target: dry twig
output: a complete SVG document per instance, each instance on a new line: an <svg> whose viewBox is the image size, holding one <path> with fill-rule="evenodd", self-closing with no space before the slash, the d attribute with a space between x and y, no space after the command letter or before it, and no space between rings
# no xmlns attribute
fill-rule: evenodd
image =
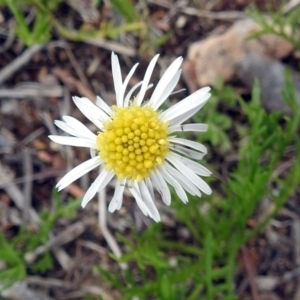
<svg viewBox="0 0 300 300"><path fill-rule="evenodd" d="M41 97L39 98L48 97L58 97L58 98L62 97L63 93L62 87L58 85L52 86L50 87L43 84L28 82L15 86L17 87L13 88L9 88L9 89L4 88L0 89L0 97L3 98L23 99L26 98L34 98Z"/></svg>
<svg viewBox="0 0 300 300"><path fill-rule="evenodd" d="M136 55L136 51L134 48L127 46L122 45L115 42L104 40L106 39L100 38L93 38L85 40L86 43L103 48L126 56L134 56Z"/></svg>
<svg viewBox="0 0 300 300"><path fill-rule="evenodd" d="M253 299L254 300L259 300L259 297L257 287L255 281L255 276L253 267L249 259L249 253L247 248L245 247L247 246L243 246L241 250L242 251L242 255L246 270L246 274L247 273L250 286Z"/></svg>
<svg viewBox="0 0 300 300"><path fill-rule="evenodd" d="M76 79L70 75L68 71L61 69L57 68L53 70L53 73L66 85L67 85L70 90L74 90L76 88L80 94L88 98L92 101L95 101L96 99L96 95L86 86L79 80Z"/></svg>
<svg viewBox="0 0 300 300"><path fill-rule="evenodd" d="M43 287L50 287L48 288L54 287L59 288L74 289L78 288L73 283L66 281L56 279L52 278L44 278L36 276L28 276L26 281L28 282L26 283L32 284L39 285ZM87 292L92 294L101 296L105 300L113 300L112 296L110 295L98 286L84 285L80 286L81 294L82 295Z"/></svg>
<svg viewBox="0 0 300 300"><path fill-rule="evenodd" d="M53 248L54 247L58 247L70 242L75 239L83 233L85 229L85 224L82 222L77 222L77 223L70 225L70 226L55 237L51 238L50 239L47 243L38 247L34 250L25 254L25 261L29 264L30 264L36 260L39 256L48 250Z"/></svg>
<svg viewBox="0 0 300 300"><path fill-rule="evenodd" d="M19 56L13 61L5 67L0 71L0 85L5 81L12 75L21 68L27 63L28 63L31 58L39 51L43 48L43 45L34 45L27 49Z"/></svg>
<svg viewBox="0 0 300 300"><path fill-rule="evenodd" d="M284 5L283 10L284 13L288 13L290 11L295 8L295 7L300 5L300 0L290 0L289 2Z"/></svg>
<svg viewBox="0 0 300 300"><path fill-rule="evenodd" d="M186 7L183 5L176 5L176 10L187 15L193 16L197 16L203 18L218 20L225 20L229 21L239 19L245 18L246 17L245 13L238 11L213 12L205 10L201 10L196 8L190 7ZM153 4L169 9L173 8L174 6L173 4L167 1L150 0L146 0L150 3Z"/></svg>
<svg viewBox="0 0 300 300"><path fill-rule="evenodd" d="M30 151L26 146L23 150L23 158L24 156L23 163L23 168L25 176L24 189L24 197L23 214L23 218L24 222L29 222L30 220L30 209L32 209L31 205L32 195L32 177L33 173L32 164L32 160Z"/></svg>
<svg viewBox="0 0 300 300"><path fill-rule="evenodd" d="M3 290L0 285L0 295L6 298L6 299L19 300L52 300L54 299L49 297L45 294L38 293L28 287L27 282L17 282L10 286L10 287Z"/></svg>
<svg viewBox="0 0 300 300"><path fill-rule="evenodd" d="M86 76L85 75L80 65L76 59L71 49L67 46L66 45L65 50L67 55L76 72L78 76L82 82L86 87L89 87L89 83Z"/></svg>
<svg viewBox="0 0 300 300"><path fill-rule="evenodd" d="M99 226L102 233L112 251L117 258L121 257L122 254L120 249L116 241L109 231L107 227L107 223L106 216L107 212L106 201L106 191L107 190L103 189L98 193L98 216ZM127 264L125 263L120 263L120 266L123 270L128 268Z"/></svg>
<svg viewBox="0 0 300 300"><path fill-rule="evenodd" d="M24 205L25 201L24 196L20 189L18 187L13 181L14 176L11 170L6 166L4 166L0 164L0 184L8 195L14 202L17 207L20 211L24 211ZM30 206L28 209L28 214L30 218L30 221L36 224L40 222L39 216L37 214Z"/></svg>

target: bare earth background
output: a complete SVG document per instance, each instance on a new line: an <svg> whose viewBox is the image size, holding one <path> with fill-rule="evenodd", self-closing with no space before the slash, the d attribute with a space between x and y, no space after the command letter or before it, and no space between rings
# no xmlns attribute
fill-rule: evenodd
<svg viewBox="0 0 300 300"><path fill-rule="evenodd" d="M188 89L172 98L172 102L178 101L190 92L202 86L213 83L216 75L223 75L236 91L247 98L250 93L254 76L260 76L261 69L253 69L259 51L264 52L264 60L259 65L284 63L297 70L297 56L290 45L276 40L269 49L282 49L281 53L268 53L256 46L245 54L235 53L238 57L245 55L244 65L237 67L231 56L233 51L238 48L237 41L229 39L236 37L238 33L212 45L203 44L191 46L195 42L202 42L225 33L239 20L247 16L243 13L252 4L264 11L268 6L276 10L283 4L280 0L186 1L162 1L151 0L140 2L147 7L152 34L167 34L166 41L155 47L152 36L141 37L134 34L122 34L116 40L96 39L86 42L69 42L54 31L51 41L43 46L26 47L13 33L15 20L9 10L0 7L0 228L7 238L14 238L24 221L34 236L38 212L54 210L55 204L54 185L64 173L89 157L89 152L82 149L65 149L51 142L46 136L56 131L52 120L60 119L62 115L72 115L94 129L72 103L71 95L86 96L93 100L98 93L110 105L115 103L110 63L111 50L119 55L123 77L138 60L141 64L130 83L130 87L142 79L149 60L157 52L162 54L151 81L156 83L161 73L178 55L186 58L183 70L183 76L176 89ZM116 233L130 237L130 228L136 228L136 232L142 232L152 221L142 216L130 195L125 195L123 208L114 214L107 214L107 226L112 236L106 236L98 227L98 203L95 199L83 210L78 208L75 219L58 218L52 231L52 243L46 241L43 247L26 255L28 266L42 253L49 250L54 259L54 268L42 274L31 270L26 285L16 286L11 294L6 295L7 299L83 299L85 293L107 299L117 299L121 296L120 291L113 289L92 270L96 264L112 272L119 269L119 265L110 256L111 250L109 243L114 244ZM300 300L299 268L295 269L300 263L300 188L288 202L272 225L242 248L239 255L235 290L240 299L269 300ZM82 25L94 27L104 18L120 24L120 16L105 3L93 7L89 1L68 1L61 4L57 14L61 22L75 28ZM228 152L208 145L210 149L206 159L209 163L220 164L216 176L222 181L226 181L226 176L237 160L234 150ZM184 228L173 220L172 211L158 203L162 216L163 230L175 239L189 242L189 237ZM96 176L95 172L71 184L59 197L63 203L74 200L69 197L80 198ZM244 119L240 111L229 108L224 100L217 108L232 117L234 123L238 125ZM282 111L287 108L279 100L275 108L265 101L265 109ZM263 204L256 216L248 220L250 227L264 211ZM292 160L287 159L281 166L281 172L288 168ZM111 196L113 189L113 184L107 188L107 200ZM228 134L235 145L235 132ZM126 247L120 243L121 251L126 253ZM4 68L10 65L7 73L3 73ZM248 27L239 24L239 29ZM268 93L264 99L271 98ZM134 272L135 264L130 266ZM264 281L260 280L260 276L264 276ZM225 52L220 53L222 46ZM262 73L261 78L268 76Z"/></svg>

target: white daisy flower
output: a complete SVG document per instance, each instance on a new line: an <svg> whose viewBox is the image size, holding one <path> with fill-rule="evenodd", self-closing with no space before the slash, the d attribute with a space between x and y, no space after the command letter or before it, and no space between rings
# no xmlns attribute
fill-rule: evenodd
<svg viewBox="0 0 300 300"><path fill-rule="evenodd" d="M200 143L176 137L175 132L188 131L205 132L208 126L204 124L182 124L203 107L210 97L210 87L202 88L164 111L158 110L165 100L170 96L178 82L181 74L182 57L177 58L167 69L155 88L149 100L145 99L145 93L150 86L149 81L159 55L155 56L151 61L145 73L144 80L137 84L126 94L126 89L129 81L138 65L135 64L123 82L118 57L112 52L112 71L116 96L116 106L110 107L98 96L95 104L85 97L73 97L73 101L85 116L99 128L98 132L93 133L84 125L73 117L63 115L63 121L56 120L55 124L73 137L52 135L48 137L58 144L91 148L91 158L68 172L57 184L58 190L62 190L77 179L93 169L103 164L103 169L89 188L83 198L82 207L86 206L89 201L115 177L118 177L114 195L107 209L112 212L121 208L124 190L127 185L142 212L156 221L160 222L160 215L154 203L153 187L160 193L163 201L167 205L171 204L171 196L168 185L173 186L178 196L185 203L189 201L186 192L200 197L202 192L206 194L212 194L209 185L199 176L209 176L212 172L192 159L200 160L207 152L206 147ZM136 97L132 96L135 90L141 86L140 91Z"/></svg>

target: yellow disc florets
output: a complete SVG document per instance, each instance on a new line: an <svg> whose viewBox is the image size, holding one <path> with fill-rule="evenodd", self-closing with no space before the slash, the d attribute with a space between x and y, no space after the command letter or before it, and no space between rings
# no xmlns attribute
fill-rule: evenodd
<svg viewBox="0 0 300 300"><path fill-rule="evenodd" d="M141 107L137 106L125 107L119 107L113 106L114 114L112 120L106 122L103 131L98 134L97 139L97 144L100 156L106 164L106 169L113 169L119 180L127 178L140 181L149 176L151 171L157 166L163 163L168 152L169 141L167 141L168 129L168 122L161 122L158 118L158 113L150 107Z"/></svg>

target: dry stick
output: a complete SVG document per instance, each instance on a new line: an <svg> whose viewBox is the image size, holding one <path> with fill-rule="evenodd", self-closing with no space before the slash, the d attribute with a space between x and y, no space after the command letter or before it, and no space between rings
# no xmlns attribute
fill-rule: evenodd
<svg viewBox="0 0 300 300"><path fill-rule="evenodd" d="M106 215L107 211L106 202L106 190L105 188L98 192L98 219L100 230L101 230L104 237L112 251L117 258L120 258L122 254L120 249L116 241L109 231L107 227ZM125 263L120 263L120 267L124 270L128 268L127 264ZM101 171L101 166L100 168L100 173Z"/></svg>
<svg viewBox="0 0 300 300"><path fill-rule="evenodd" d="M57 131L55 127L52 119L49 113L44 111L40 113L40 116L45 125L48 129L52 136L53 135L57 135ZM60 149L60 151L64 153L64 146L60 144L58 144L58 149Z"/></svg>
<svg viewBox="0 0 300 300"><path fill-rule="evenodd" d="M24 211L24 196L19 188L15 183L13 180L14 176L12 172L9 167L1 165L1 162L0 165L0 184L1 188L3 188L8 195L13 201L18 209L22 211L23 209ZM29 209L30 220L35 224L39 223L40 219L34 209L30 208Z"/></svg>
<svg viewBox="0 0 300 300"><path fill-rule="evenodd" d="M46 243L45 244L38 247L34 250L25 254L25 259L26 263L30 264L34 262L39 256L48 250L53 248L54 247L58 247L62 245L70 242L75 239L83 233L85 229L85 224L82 222L78 222L76 223L71 225L57 236L52 238Z"/></svg>
<svg viewBox="0 0 300 300"><path fill-rule="evenodd" d="M79 288L74 283L66 281L67 280L61 280L53 278L45 278L37 276L27 276L26 281L29 284L37 285L42 287L45 288L45 287L50 288L57 288L74 289ZM83 285L79 287L81 291L84 292L93 293L91 294L102 296L104 300L113 300L112 296L108 294L108 293L98 286L87 285Z"/></svg>
<svg viewBox="0 0 300 300"><path fill-rule="evenodd" d="M62 87L58 85L51 86L47 86L43 84L34 84L31 82L26 82L21 85L17 85L15 88L9 88L5 89L5 88L0 89L0 97L3 98L14 98L21 99L25 98L50 97L62 97L63 93Z"/></svg>
<svg viewBox="0 0 300 300"><path fill-rule="evenodd" d="M17 71L31 59L35 53L36 53L42 49L43 45L34 45L27 49L19 56L13 61L5 67L0 71L0 86L5 80L6 82L7 78L14 74Z"/></svg>
<svg viewBox="0 0 300 300"><path fill-rule="evenodd" d="M21 147L25 146L31 142L32 141L36 139L41 135L44 134L45 130L45 129L41 127L31 133L22 140L19 143L19 147Z"/></svg>
<svg viewBox="0 0 300 300"><path fill-rule="evenodd" d="M200 10L196 8L190 7L186 7L179 5L177 5L176 9L178 13L183 13L187 15L196 16L210 19L221 20L231 20L245 18L246 14L242 12L238 11L231 11L217 12L213 12L206 10ZM149 0L147 0L147 2L169 9L173 8L173 4L171 4L167 1Z"/></svg>
<svg viewBox="0 0 300 300"><path fill-rule="evenodd" d="M55 127L53 123L53 121L49 113L47 112L42 112L40 115L41 118L45 125L48 129L51 135L57 135L57 132Z"/></svg>
<svg viewBox="0 0 300 300"><path fill-rule="evenodd" d="M93 242L89 241L79 240L78 243L81 246L87 248L96 252L100 254L101 255L107 255L108 252L107 249Z"/></svg>
<svg viewBox="0 0 300 300"><path fill-rule="evenodd" d="M65 174L66 172L66 168L62 168L64 169L52 169L45 171L41 171L43 172L36 173L32 176L32 180L41 180L53 177L61 176ZM15 178L12 177L12 178L9 177L4 180L6 181L3 181L0 177L0 189L4 189L5 188L11 184L15 184L14 185L23 183L26 181L26 177L24 175L23 177ZM1 172L1 165L0 167L0 174Z"/></svg>
<svg viewBox="0 0 300 300"><path fill-rule="evenodd" d="M0 85L7 80L7 78L11 76L23 66L30 61L31 58L40 50L44 47L44 46L48 48L55 47L63 47L65 46L65 42L61 41L53 41L55 42L51 42L46 45L34 45L25 50L24 52L13 61L5 67L0 71ZM59 93L59 91L55 91L57 93ZM54 92L53 90L52 93L54 93Z"/></svg>
<svg viewBox="0 0 300 300"><path fill-rule="evenodd" d="M64 48L68 57L76 72L78 76L82 82L85 86L89 87L89 83L87 79L87 78L82 70L71 49L67 46Z"/></svg>
<svg viewBox="0 0 300 300"><path fill-rule="evenodd" d="M296 158L293 158L279 165L273 172L272 177L275 178L279 178L282 173L283 173L288 169L290 169L293 165L294 167L295 161L296 163Z"/></svg>
<svg viewBox="0 0 300 300"><path fill-rule="evenodd" d="M297 219L295 219L292 225L292 231L294 243L294 245L295 261L298 268L300 265L300 221L298 217ZM296 292L295 292L293 300L299 300L300 298L300 278L298 278L297 281L298 284L297 285Z"/></svg>
<svg viewBox="0 0 300 300"><path fill-rule="evenodd" d="M185 7L177 5L177 7L175 6L178 12L181 12L185 14L195 16L218 20L229 20L245 18L248 16L244 13L239 11L236 11L212 12L208 10L201 10L196 8L190 7ZM291 0L283 6L283 13L285 14L295 8L295 7L300 5L300 0ZM148 1L148 2L165 8L172 9L174 6L168 2L167 1L149 0Z"/></svg>
<svg viewBox="0 0 300 300"><path fill-rule="evenodd" d="M0 295L1 299L5 299L24 300L55 300L47 295L45 293L37 292L29 287L26 281L22 281L22 282L17 281L10 286L5 286L0 284Z"/></svg>
<svg viewBox="0 0 300 300"><path fill-rule="evenodd" d="M30 276L30 275L26 277L26 282L30 284L37 285L48 288L54 287L70 289L74 288L74 284L65 280L62 280L54 278L47 278L36 276Z"/></svg>
<svg viewBox="0 0 300 300"><path fill-rule="evenodd" d="M297 288L295 293L294 296L293 300L299 300L300 298L300 278L298 278L297 281Z"/></svg>
<svg viewBox="0 0 300 300"><path fill-rule="evenodd" d="M96 5L93 5L93 2L87 2L80 0L67 0L67 4L79 13L85 24L96 24L99 22L100 18L100 13L96 7Z"/></svg>
<svg viewBox="0 0 300 300"><path fill-rule="evenodd" d="M9 23L8 28L9 32L8 33L7 38L3 45L0 46L0 53L4 53L5 52L10 48L14 41L15 35L15 24L13 19L8 22ZM4 30L1 30L0 34L3 35L4 35Z"/></svg>
<svg viewBox="0 0 300 300"><path fill-rule="evenodd" d="M241 19L246 17L246 14L242 12L238 11L231 11L217 12L213 12L201 10L195 9L197 8L187 7L184 7L180 8L181 12L187 15L202 17L204 18L218 20L230 20Z"/></svg>
<svg viewBox="0 0 300 300"><path fill-rule="evenodd" d="M24 196L23 217L23 219L25 223L30 221L30 214L32 195L32 177L33 173L32 166L32 159L31 154L27 146L23 150L23 158L24 156L23 164L23 168L25 176L24 189L23 188Z"/></svg>
<svg viewBox="0 0 300 300"><path fill-rule="evenodd" d="M245 247L247 246L242 246L241 250L242 252L242 256L245 264L246 272L247 273L251 291L253 300L259 300L259 297L257 287L255 281L255 276L253 267L250 263L249 258L249 253L247 248Z"/></svg>
<svg viewBox="0 0 300 300"><path fill-rule="evenodd" d="M111 41L108 41L102 38L93 38L85 40L85 44L86 43L103 48L126 56L135 56L136 54L136 50L133 48L129 46L125 46Z"/></svg>
<svg viewBox="0 0 300 300"><path fill-rule="evenodd" d="M59 112L61 117L62 117L66 115L70 115L71 109L71 100L70 91L67 86L64 86L63 98L63 102L59 104Z"/></svg>
<svg viewBox="0 0 300 300"><path fill-rule="evenodd" d="M74 266L74 262L73 260L67 252L62 248L57 247L53 247L52 251L57 260L62 267L66 272L68 272L72 270Z"/></svg>
<svg viewBox="0 0 300 300"><path fill-rule="evenodd" d="M283 10L284 13L288 13L290 11L295 8L295 7L300 5L300 0L290 0L289 2L284 5Z"/></svg>
<svg viewBox="0 0 300 300"><path fill-rule="evenodd" d="M55 68L53 71L54 75L58 77L70 90L73 90L75 87L79 93L83 96L87 97L88 98L92 101L94 102L96 99L96 95L86 86L79 80L78 80L73 77L65 70L59 68Z"/></svg>
<svg viewBox="0 0 300 300"><path fill-rule="evenodd" d="M295 261L297 266L300 267L300 221L298 217L297 219L295 219L292 225L292 232L294 244Z"/></svg>

